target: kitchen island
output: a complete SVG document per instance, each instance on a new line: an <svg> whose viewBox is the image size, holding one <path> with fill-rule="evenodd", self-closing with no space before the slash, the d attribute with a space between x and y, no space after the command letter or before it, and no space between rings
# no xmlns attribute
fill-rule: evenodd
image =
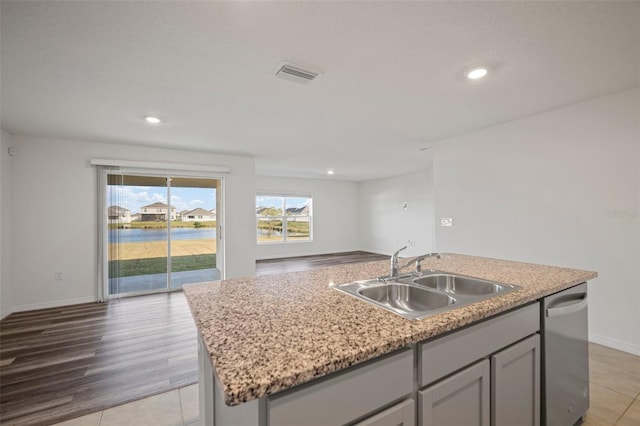
<svg viewBox="0 0 640 426"><path fill-rule="evenodd" d="M200 354L201 418L208 425L239 424L285 424L294 417L282 416L282 423L269 416L280 413L279 402L291 399L299 391L314 392L314 383L329 387L328 394L338 395L340 391L350 392L350 388L332 388L332 380L341 378L343 374L358 375L362 368L369 368L354 386L366 386L367 398L376 407L366 412L341 414L338 406L330 410L317 403L329 420L333 410L343 424L362 419L366 415L384 412L393 404L399 403L400 411L412 412L417 389L448 375L436 375L427 383L420 366L438 338L448 338L461 332L480 331L491 348L487 354L477 355L483 358L539 330L537 301L549 295L577 285L597 276L596 272L445 253L441 259L431 258L423 262L423 269L435 269L523 287L516 291L416 321L409 321L392 313L339 292L331 286L388 274L388 262L363 263L269 276L233 279L185 286L184 290L199 332ZM499 335L506 324L520 324L522 333L502 342L493 342L491 336ZM378 398L375 386L391 390L391 395ZM403 375L409 377L401 384L391 383ZM314 424L327 424L333 421L318 419ZM377 363L384 363L379 376ZM400 374L396 374L395 368L406 369ZM319 393L313 399L320 402ZM342 401L350 395L341 395Z"/></svg>

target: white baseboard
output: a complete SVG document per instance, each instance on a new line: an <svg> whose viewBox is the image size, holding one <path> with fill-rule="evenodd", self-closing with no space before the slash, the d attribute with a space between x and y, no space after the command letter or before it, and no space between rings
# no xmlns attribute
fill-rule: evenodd
<svg viewBox="0 0 640 426"><path fill-rule="evenodd" d="M97 302L97 299L94 297L83 297L80 298L61 300L33 304L23 305L14 308L12 312L20 312L41 309L52 308L56 307L72 305L86 303Z"/></svg>
<svg viewBox="0 0 640 426"><path fill-rule="evenodd" d="M616 349L636 355L640 355L640 345L635 344L604 336L592 333L589 333L589 341Z"/></svg>

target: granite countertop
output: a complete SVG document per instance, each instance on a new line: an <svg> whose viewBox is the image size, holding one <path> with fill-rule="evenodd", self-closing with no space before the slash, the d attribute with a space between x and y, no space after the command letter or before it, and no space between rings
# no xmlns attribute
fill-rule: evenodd
<svg viewBox="0 0 640 426"><path fill-rule="evenodd" d="M388 311L335 290L331 286L388 274L388 261L344 265L301 272L233 279L184 286L184 291L197 327L211 356L213 369L224 393L226 404L231 406L277 392L458 328L597 277L595 272L446 253L441 259L430 258L422 262L423 270L432 269L473 276L502 283L520 285L521 290L469 305L417 321L410 321Z"/></svg>

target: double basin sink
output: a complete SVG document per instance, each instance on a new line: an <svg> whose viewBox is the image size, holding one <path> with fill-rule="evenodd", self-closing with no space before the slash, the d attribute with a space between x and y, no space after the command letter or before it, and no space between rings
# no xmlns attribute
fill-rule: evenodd
<svg viewBox="0 0 640 426"><path fill-rule="evenodd" d="M338 285L333 288L370 303L379 306L410 320L417 320L446 311L511 292L520 289L515 285L498 283L477 278L433 270L394 277L381 278Z"/></svg>

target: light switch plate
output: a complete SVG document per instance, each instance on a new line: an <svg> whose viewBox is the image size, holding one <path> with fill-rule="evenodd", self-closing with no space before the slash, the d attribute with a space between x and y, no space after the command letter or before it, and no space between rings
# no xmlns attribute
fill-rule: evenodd
<svg viewBox="0 0 640 426"><path fill-rule="evenodd" d="M453 219L451 218L447 218L443 217L442 219L441 217L441 227L452 227L453 225Z"/></svg>

